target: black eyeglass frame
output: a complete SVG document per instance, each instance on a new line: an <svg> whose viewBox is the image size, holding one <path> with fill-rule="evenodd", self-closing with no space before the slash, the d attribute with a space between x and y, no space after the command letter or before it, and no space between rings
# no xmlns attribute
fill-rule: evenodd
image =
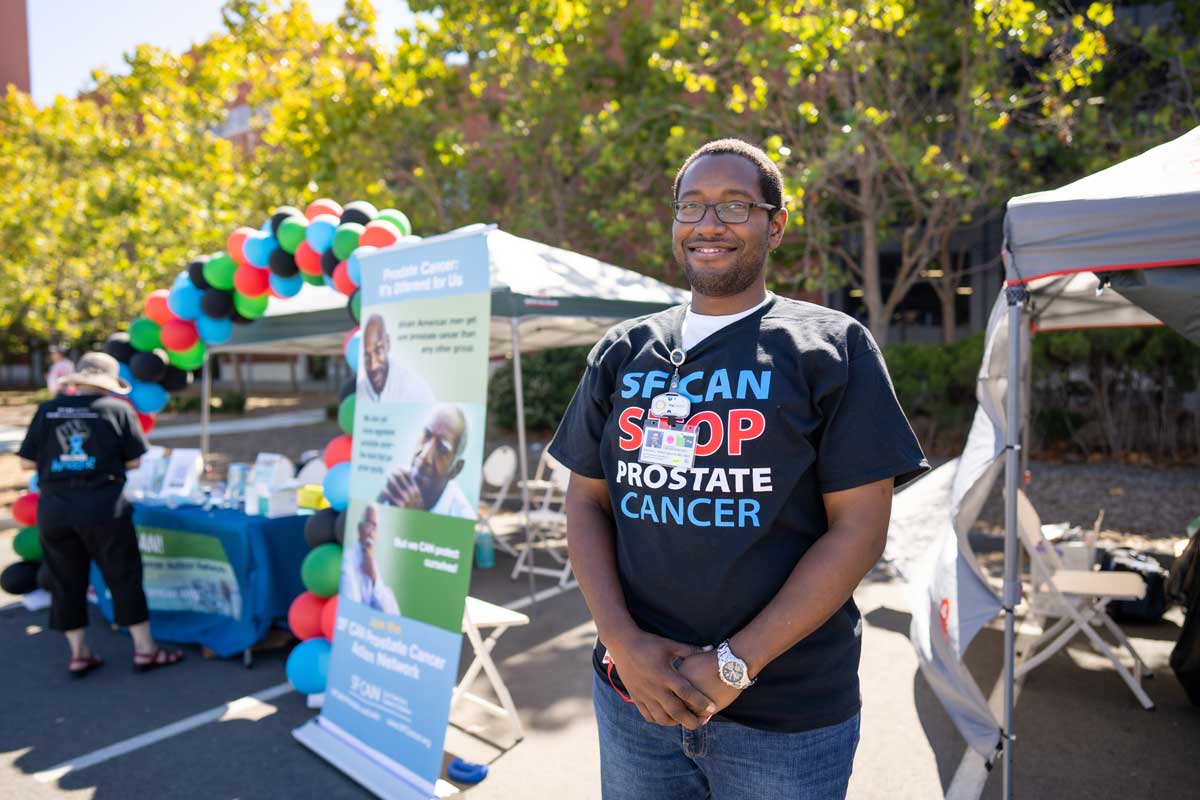
<svg viewBox="0 0 1200 800"><path fill-rule="evenodd" d="M702 221L711 207L714 211L719 221L725 224L743 224L749 220L751 210L755 208L761 208L767 211L769 216L779 209L779 206L762 202L738 200L715 203L702 203L693 200L683 201L676 200L671 202L674 220L683 224L696 224ZM721 206L728 206L734 204L747 206L745 218L736 220L727 220L722 214ZM684 220L679 218L680 206L693 204L703 206L704 210L696 220Z"/></svg>

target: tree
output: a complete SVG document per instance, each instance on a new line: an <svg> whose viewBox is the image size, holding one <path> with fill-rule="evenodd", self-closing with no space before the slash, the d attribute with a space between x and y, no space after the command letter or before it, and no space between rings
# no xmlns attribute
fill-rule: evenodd
<svg viewBox="0 0 1200 800"><path fill-rule="evenodd" d="M692 90L707 92L740 117L742 134L764 142L785 171L803 251L798 270L842 269L852 286L862 291L870 328L882 345L894 311L910 289L944 258L952 232L1007 197L1016 185L1024 192L1041 180L1038 174L1016 172L1049 142L1070 140L1075 127L1072 99L1081 95L1104 65L1107 51L1103 30L1113 17L1109 3L1091 3L1085 15L1056 16L1049 5L1022 0L922 0L808 0L804 2L687 2L676 14L660 13L662 37L654 62ZM899 248L899 264L889 288L881 271L881 249L891 242Z"/></svg>

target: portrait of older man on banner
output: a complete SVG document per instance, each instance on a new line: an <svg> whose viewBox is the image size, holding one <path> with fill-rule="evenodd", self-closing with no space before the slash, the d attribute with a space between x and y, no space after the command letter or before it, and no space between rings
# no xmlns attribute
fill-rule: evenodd
<svg viewBox="0 0 1200 800"><path fill-rule="evenodd" d="M471 519L476 516L475 508L457 479L464 466L463 454L467 447L469 436L467 417L461 408L452 404L434 406L430 416L421 428L411 459L391 471L376 501L381 504L428 511L449 516Z"/></svg>
<svg viewBox="0 0 1200 800"><path fill-rule="evenodd" d="M390 614L399 615L400 611L395 595L382 576L376 550L378 539L378 512L375 506L368 504L363 510L356 528L356 536L353 544L349 546L343 564L341 595L353 601Z"/></svg>
<svg viewBox="0 0 1200 800"><path fill-rule="evenodd" d="M394 350L384 317L378 314L371 314L363 327L362 344L362 364L357 384L358 397L371 402L400 402L432 403L435 399L432 391L423 377L399 363L398 355Z"/></svg>

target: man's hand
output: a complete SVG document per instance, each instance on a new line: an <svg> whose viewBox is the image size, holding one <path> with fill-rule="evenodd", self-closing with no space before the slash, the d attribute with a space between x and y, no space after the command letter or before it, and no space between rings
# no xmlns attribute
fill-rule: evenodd
<svg viewBox="0 0 1200 800"><path fill-rule="evenodd" d="M681 725L690 730L698 728L704 720L719 708L686 679L672 666L677 660L686 658L696 652L697 648L638 630L633 636L606 645L629 695L646 721L669 727Z"/></svg>
<svg viewBox="0 0 1200 800"><path fill-rule="evenodd" d="M388 478L386 486L379 494L378 501L385 504L406 508L419 509L424 509L422 493L409 471L401 469L391 474Z"/></svg>
<svg viewBox="0 0 1200 800"><path fill-rule="evenodd" d="M730 686L720 679L717 655L715 649L704 652L698 652L686 658L678 668L679 673L701 692L713 701L714 709L701 719L702 723L707 723L712 715L724 709L740 696L742 691Z"/></svg>

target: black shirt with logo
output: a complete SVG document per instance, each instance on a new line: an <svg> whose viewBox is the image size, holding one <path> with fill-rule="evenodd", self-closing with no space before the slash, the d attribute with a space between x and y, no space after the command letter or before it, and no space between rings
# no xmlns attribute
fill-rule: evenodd
<svg viewBox="0 0 1200 800"><path fill-rule="evenodd" d="M82 525L102 523L129 513L129 504L122 498L127 463L142 456L148 448L135 412L128 403L112 397L96 395L60 395L39 406L18 453L20 457L36 462L39 487L39 519L60 525Z"/></svg>
<svg viewBox="0 0 1200 800"><path fill-rule="evenodd" d="M550 446L551 455L579 475L607 481L613 507L617 568L629 612L642 630L694 645L717 645L747 625L776 595L800 559L829 528L822 495L893 477L898 487L929 468L897 399L880 352L868 331L851 317L821 306L775 297L762 308L714 333L687 351L677 390L691 401L688 425L696 431L696 457L691 470L638 462L651 398L668 390L673 369L668 356L679 343L684 306L616 326L592 349L584 376ZM818 629L763 669L756 682L720 715L729 720L763 730L803 731L844 722L858 712L861 617L852 598ZM604 646L597 642L594 666L605 679ZM612 674L619 685L619 664Z"/></svg>

